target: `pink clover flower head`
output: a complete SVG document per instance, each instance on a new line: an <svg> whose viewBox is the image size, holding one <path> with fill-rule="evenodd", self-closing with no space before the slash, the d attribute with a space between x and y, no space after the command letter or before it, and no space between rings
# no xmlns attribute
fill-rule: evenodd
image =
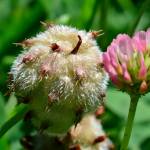
<svg viewBox="0 0 150 150"><path fill-rule="evenodd" d="M119 34L116 39L114 39L110 45L109 47L108 45L107 51L103 53L103 61L104 67L107 72L109 75L112 82L120 89L129 93L129 94L134 93L139 93L139 95L147 93L150 85L150 70L149 72L150 64L150 29L146 30L148 31L140 31L136 33L133 37L130 37L126 34Z"/></svg>

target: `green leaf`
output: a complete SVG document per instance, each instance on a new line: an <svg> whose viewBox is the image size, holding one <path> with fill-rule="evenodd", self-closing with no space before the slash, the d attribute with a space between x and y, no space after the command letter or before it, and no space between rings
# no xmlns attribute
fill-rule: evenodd
<svg viewBox="0 0 150 150"><path fill-rule="evenodd" d="M5 110L7 117L8 118L9 118L15 113L17 113L13 111L15 111L15 107L17 104L17 100L15 96L14 97L14 93L12 94L11 94L8 100L8 101L5 106Z"/></svg>
<svg viewBox="0 0 150 150"><path fill-rule="evenodd" d="M0 129L0 138L12 127L22 119L27 112L28 111L28 107L25 105L19 105L21 106L17 106L19 107L17 112L14 116L4 123Z"/></svg>
<svg viewBox="0 0 150 150"><path fill-rule="evenodd" d="M4 57L3 57L2 61L2 65L11 65L15 58L14 56L8 55Z"/></svg>
<svg viewBox="0 0 150 150"><path fill-rule="evenodd" d="M8 147L7 138L1 138L0 141L0 150L8 150Z"/></svg>
<svg viewBox="0 0 150 150"><path fill-rule="evenodd" d="M131 11L131 10L135 9L135 8L131 0L116 0L124 10L128 10Z"/></svg>
<svg viewBox="0 0 150 150"><path fill-rule="evenodd" d="M4 98L0 92L0 126L2 124L5 119L5 107Z"/></svg>

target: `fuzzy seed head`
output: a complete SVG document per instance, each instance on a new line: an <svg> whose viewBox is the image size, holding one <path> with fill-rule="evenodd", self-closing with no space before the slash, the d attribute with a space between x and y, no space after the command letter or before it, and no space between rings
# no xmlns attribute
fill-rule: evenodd
<svg viewBox="0 0 150 150"><path fill-rule="evenodd" d="M54 25L49 27L45 32L40 33L35 37L28 39L27 42L23 41L23 46L24 50L22 54L20 54L14 62L10 72L13 76L11 87L13 87L15 94L24 97L28 96L32 99L30 103L37 113L40 111L44 112L47 104L56 102L57 104L62 103L63 108L65 109L65 103L68 105L73 105L70 107L75 107L74 111L78 109L81 105L84 111L90 108L94 109L102 102L103 98L100 94L105 92L108 78L104 70L101 66L100 59L102 55L101 51L99 49L95 40L92 36L92 33L88 33L83 30L78 30L74 28L66 26L60 25ZM49 109L48 112L54 111L51 108L51 104Z"/></svg>
<svg viewBox="0 0 150 150"><path fill-rule="evenodd" d="M105 73L103 69L98 62L99 58L101 57L101 53L98 48L96 42L92 39L90 35L84 31L80 31L74 28L58 25L54 25L56 26L50 27L46 31L37 35L37 36L27 40L31 47L27 47L23 53L17 57L12 67L11 72L13 75L13 86L15 86L15 93L23 95L30 92L36 88L39 84L39 83L43 82L43 87L48 95L53 91L57 92L59 91L61 95L59 99L66 99L71 96L76 98L79 102L82 101L87 101L87 103L94 103L94 101L100 101L99 94L101 91L105 91L106 87L106 82L107 78Z"/></svg>

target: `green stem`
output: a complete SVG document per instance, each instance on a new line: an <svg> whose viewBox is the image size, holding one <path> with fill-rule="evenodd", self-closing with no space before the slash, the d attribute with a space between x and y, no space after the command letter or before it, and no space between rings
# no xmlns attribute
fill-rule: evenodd
<svg viewBox="0 0 150 150"><path fill-rule="evenodd" d="M24 117L28 110L29 110L27 106L22 106L24 107L20 109L22 110L20 110L11 118L2 125L2 127L0 127L0 138L12 127L17 123Z"/></svg>
<svg viewBox="0 0 150 150"><path fill-rule="evenodd" d="M128 34L129 33L131 35L135 32L138 25L145 11L148 7L150 5L150 1L149 0L145 0L142 5L137 16L133 22L133 24L129 30Z"/></svg>
<svg viewBox="0 0 150 150"><path fill-rule="evenodd" d="M124 135L121 146L121 149L119 150L127 150L129 142L129 140L131 135L134 119L136 110L138 102L139 97L137 97L131 96L130 106L128 116L127 122L125 130Z"/></svg>

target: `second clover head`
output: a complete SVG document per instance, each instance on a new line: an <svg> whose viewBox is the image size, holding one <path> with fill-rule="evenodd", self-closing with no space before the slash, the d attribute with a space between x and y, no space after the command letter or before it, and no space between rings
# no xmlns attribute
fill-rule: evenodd
<svg viewBox="0 0 150 150"><path fill-rule="evenodd" d="M148 31L142 31L135 33L135 34L132 38L125 34L119 34L116 39L115 38L107 49L107 50L108 51L103 54L103 62L105 70L107 71L109 75L111 80L117 87L123 91L125 91L130 94L132 94L132 93L141 95L146 93L149 91L150 83L150 29L146 30Z"/></svg>

